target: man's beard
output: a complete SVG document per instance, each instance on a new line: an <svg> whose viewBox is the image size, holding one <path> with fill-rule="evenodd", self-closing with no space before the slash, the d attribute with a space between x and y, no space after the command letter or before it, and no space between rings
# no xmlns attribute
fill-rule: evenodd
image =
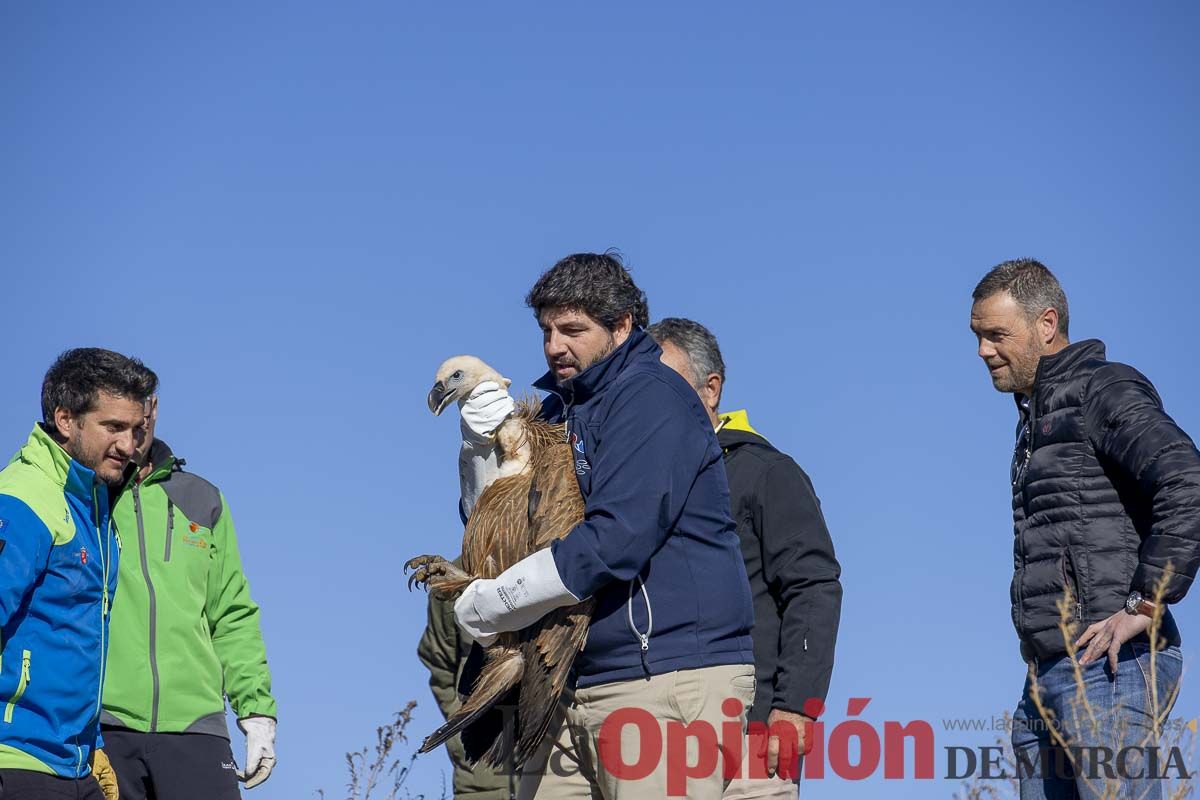
<svg viewBox="0 0 1200 800"><path fill-rule="evenodd" d="M122 485L124 481L124 473L111 477L107 477L101 474L100 469L105 460L105 453L101 452L94 460L82 447L80 443L67 442L62 446L69 456L75 461L95 472L97 479L106 486L113 487Z"/></svg>
<svg viewBox="0 0 1200 800"><path fill-rule="evenodd" d="M615 336L609 331L604 349L587 363L582 365L577 366L577 372L573 376L557 382L559 386L566 387L581 374L589 368L607 357L616 349Z"/></svg>
<svg viewBox="0 0 1200 800"><path fill-rule="evenodd" d="M1021 354L1020 358L1011 360L1008 365L1008 374L993 382L997 391L1012 393L1031 393L1036 379L1037 369L1041 355L1035 340L1030 346L1029 350Z"/></svg>

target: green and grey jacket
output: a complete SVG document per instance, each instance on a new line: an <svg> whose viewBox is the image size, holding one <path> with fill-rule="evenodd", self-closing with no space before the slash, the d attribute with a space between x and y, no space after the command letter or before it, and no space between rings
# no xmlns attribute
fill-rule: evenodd
<svg viewBox="0 0 1200 800"><path fill-rule="evenodd" d="M216 486L183 469L183 461L175 458L166 444L156 438L149 453L153 471L141 482L130 485L118 502L112 515L125 547L119 570L120 593L112 608L112 628L101 724L144 732L195 732L229 737L225 720L225 695L239 718L251 715L277 716L256 605L251 599L228 506Z"/></svg>

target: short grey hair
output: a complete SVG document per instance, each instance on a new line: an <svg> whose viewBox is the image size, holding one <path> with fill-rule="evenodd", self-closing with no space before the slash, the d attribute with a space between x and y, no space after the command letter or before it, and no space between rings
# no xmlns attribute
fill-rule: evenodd
<svg viewBox="0 0 1200 800"><path fill-rule="evenodd" d="M723 384L725 379L725 366L716 337L704 326L697 322L683 318L665 318L647 327L646 331L659 345L669 342L684 352L687 357L692 375L691 382L694 387L699 389L709 374L715 373L719 375Z"/></svg>
<svg viewBox="0 0 1200 800"><path fill-rule="evenodd" d="M1032 258L1021 258L1000 263L988 272L975 288L972 296L975 303L1002 292L1008 292L1032 320L1049 308L1054 308L1058 316L1058 332L1067 338L1069 329L1069 318L1067 298L1058 280L1044 264Z"/></svg>

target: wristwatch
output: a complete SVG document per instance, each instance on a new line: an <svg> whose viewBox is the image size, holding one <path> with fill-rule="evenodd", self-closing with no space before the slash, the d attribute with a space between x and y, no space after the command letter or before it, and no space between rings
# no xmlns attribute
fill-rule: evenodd
<svg viewBox="0 0 1200 800"><path fill-rule="evenodd" d="M1149 617L1153 617L1157 608L1155 604L1147 599L1138 591L1132 591L1127 600L1125 606L1126 613L1136 616L1138 614Z"/></svg>

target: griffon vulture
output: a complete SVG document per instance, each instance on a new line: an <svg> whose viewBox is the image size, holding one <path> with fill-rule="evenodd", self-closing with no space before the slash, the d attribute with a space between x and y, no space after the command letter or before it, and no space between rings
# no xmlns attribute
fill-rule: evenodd
<svg viewBox="0 0 1200 800"><path fill-rule="evenodd" d="M456 599L475 578L494 578L517 562L562 537L583 520L584 508L563 426L550 424L539 418L540 400L522 400L494 434L499 458L500 474L481 494L465 528L462 544L462 570L440 556L417 556L405 565L416 570L408 584L423 584L448 599ZM594 602L589 598L577 604L556 609L522 631L503 633L484 652L484 665L462 705L440 728L424 740L419 752L428 752L460 730L468 758L498 766L505 762L511 742L506 742L497 704L516 705L515 760L519 767L532 755L544 737L575 658L584 644ZM479 358L460 355L441 364L428 399L429 409L437 416L455 400L461 405L483 381L510 383Z"/></svg>

